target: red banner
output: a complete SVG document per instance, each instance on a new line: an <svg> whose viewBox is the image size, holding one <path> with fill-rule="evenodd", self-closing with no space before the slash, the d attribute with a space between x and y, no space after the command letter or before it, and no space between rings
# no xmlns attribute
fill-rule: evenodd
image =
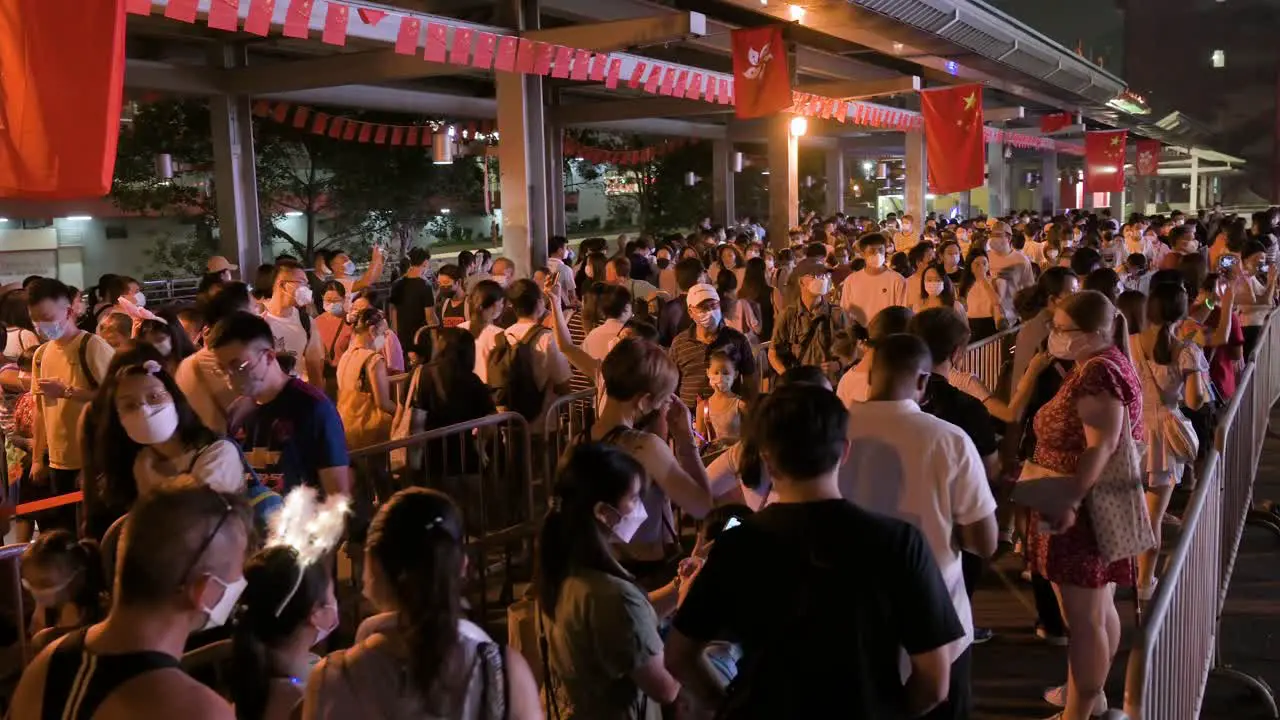
<svg viewBox="0 0 1280 720"><path fill-rule="evenodd" d="M1142 177L1156 176L1158 172L1162 144L1159 140L1141 139L1136 142L1137 159L1136 164L1136 175Z"/></svg>
<svg viewBox="0 0 1280 720"><path fill-rule="evenodd" d="M928 183L933 192L940 194L964 191L983 185L985 181L982 88L979 83L921 92L920 99L926 139L928 163Z"/></svg>
<svg viewBox="0 0 1280 720"><path fill-rule="evenodd" d="M1085 193L1112 192L1122 192L1124 188L1124 168L1127 130L1087 132L1085 138L1086 167L1085 176Z"/></svg>
<svg viewBox="0 0 1280 720"><path fill-rule="evenodd" d="M736 100L735 115L739 118L752 118L764 116L785 110L792 105L791 81L781 25L775 25L757 28L732 30L732 54Z"/></svg>
<svg viewBox="0 0 1280 720"><path fill-rule="evenodd" d="M1055 132L1065 128L1073 124L1073 116L1069 113L1055 113L1046 115L1041 118L1040 125L1041 132L1046 134Z"/></svg>
<svg viewBox="0 0 1280 720"><path fill-rule="evenodd" d="M0 14L0 155L0 197L55 199L99 197L110 191L119 134L125 60L125 0L101 0L87 4L81 0L7 0Z"/></svg>

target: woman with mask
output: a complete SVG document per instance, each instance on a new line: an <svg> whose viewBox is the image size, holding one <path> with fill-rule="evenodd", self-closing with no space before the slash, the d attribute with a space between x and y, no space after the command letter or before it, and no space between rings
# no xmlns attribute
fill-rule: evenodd
<svg viewBox="0 0 1280 720"><path fill-rule="evenodd" d="M944 267L938 264L932 264L923 269L920 296L914 299L912 309L917 312L936 307L945 307L953 309L959 316L967 322L968 318L964 304L956 298L955 287L946 273Z"/></svg>
<svg viewBox="0 0 1280 720"><path fill-rule="evenodd" d="M646 471L632 456L606 443L590 443L574 446L558 475L550 508L539 533L535 590L547 640L548 704L555 716L565 720L596 718L657 720L663 716L662 706L674 703L681 686L664 667L663 644L658 632L658 619L676 608L684 585L683 572L667 588L647 595L610 551L610 545L629 542L647 518L645 507Z"/></svg>
<svg viewBox="0 0 1280 720"><path fill-rule="evenodd" d="M940 247L937 254L941 259L943 271L951 282L953 286L958 287L964 277L965 270L963 265L961 245L955 239L944 241Z"/></svg>
<svg viewBox="0 0 1280 720"><path fill-rule="evenodd" d="M460 325L459 329L469 332L475 340L475 375L483 382L487 383L487 366L490 355L496 343L496 338L503 330L495 324L505 310L505 292L495 281L483 280L476 283L468 295L469 311L469 320Z"/></svg>
<svg viewBox="0 0 1280 720"><path fill-rule="evenodd" d="M766 259L761 256L747 260L742 285L737 294L739 302L750 302L759 320L759 337L767 341L772 338L775 316L775 289L768 283L768 271Z"/></svg>
<svg viewBox="0 0 1280 720"><path fill-rule="evenodd" d="M147 319L139 321L134 332L135 343L151 345L164 359L163 363L165 370L171 375L175 374L178 366L185 358L195 353L196 349L174 312L165 310L160 312L158 319Z"/></svg>
<svg viewBox="0 0 1280 720"><path fill-rule="evenodd" d="M323 285L322 296L323 311L313 322L324 350L326 394L332 399L337 398L337 367L338 361L349 347L352 329L347 320L348 311L345 286L335 281L328 281Z"/></svg>
<svg viewBox="0 0 1280 720"><path fill-rule="evenodd" d="M382 352L388 333L382 311L370 308L355 311L351 345L339 360L337 368L337 408L343 423L349 448L355 449L385 441L390 438L391 421L397 407L387 380L387 366Z"/></svg>
<svg viewBox="0 0 1280 720"><path fill-rule="evenodd" d="M406 360L404 351L396 332L389 332L390 326L386 320L384 312L382 325L375 334L381 335L384 339L379 345L389 373L404 373ZM378 309L376 302L377 298L375 291L371 289L365 289L352 294L347 320L348 324L354 324L355 315L371 309Z"/></svg>
<svg viewBox="0 0 1280 720"><path fill-rule="evenodd" d="M1054 312L1047 348L1052 356L1075 363L1053 399L1040 408L1033 419L1036 441L1032 462L1049 472L1075 479L1075 504L1062 517L1042 518L1034 512L1029 524L1028 555L1030 570L1043 574L1055 586L1069 631L1068 685L1047 692L1046 699L1064 707L1063 720L1085 720L1108 710L1103 688L1120 641L1121 624L1114 600L1114 586L1131 584L1134 576L1133 558L1122 558L1109 562L1102 555L1085 500L1094 487L1126 431L1136 444L1145 440L1141 384L1128 354L1127 324L1106 297L1094 291L1082 291L1060 302Z"/></svg>
<svg viewBox="0 0 1280 720"><path fill-rule="evenodd" d="M417 720L423 718L462 718L468 720L540 720L543 715L533 674L519 652L499 646L478 626L463 617L463 589L467 573L464 524L457 506L445 494L422 488L408 488L397 493L380 507L369 529L363 566L363 595L380 612L361 623L354 647L329 654L315 667L307 683L302 720L344 720L348 718L379 718L383 720ZM505 695L505 709L492 702L498 695Z"/></svg>
<svg viewBox="0 0 1280 720"><path fill-rule="evenodd" d="M29 650L33 656L50 643L70 631L99 622L105 616L108 587L103 570L103 562L98 544L88 539L77 541L69 531L58 529L43 532L23 551L21 561L21 584L34 602L29 631L32 639Z"/></svg>
<svg viewBox="0 0 1280 720"><path fill-rule="evenodd" d="M285 545L273 545L258 552L245 563L244 574L247 585L239 600L240 605L232 635L233 651L230 684L237 720L290 720L303 701L306 681L318 659L310 650L325 640L339 624L338 604L335 597L329 561L325 558L300 566L296 549Z"/></svg>
<svg viewBox="0 0 1280 720"><path fill-rule="evenodd" d="M972 334L971 341L976 342L997 333L1003 317L1003 308L1000 295L994 280L990 276L988 258L985 252L976 252L970 255L966 265L964 279L960 285L959 294L968 312L968 320Z"/></svg>

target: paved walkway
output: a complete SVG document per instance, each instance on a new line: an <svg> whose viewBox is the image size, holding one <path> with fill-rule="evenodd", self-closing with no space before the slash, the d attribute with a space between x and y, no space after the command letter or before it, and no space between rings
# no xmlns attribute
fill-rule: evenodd
<svg viewBox="0 0 1280 720"><path fill-rule="evenodd" d="M1011 556L1000 561L995 572L989 572L974 598L975 625L995 629L996 638L974 649L974 672L975 720L1037 720L1051 716L1055 709L1042 702L1041 695L1048 686L1064 681L1066 669L1066 648L1052 647L1036 639L1033 632L1034 610L1030 585L1019 579L1020 559ZM1260 679L1280 689L1280 539L1252 526L1246 532L1228 598L1222 629L1224 661ZM1264 703L1248 693L1243 685L1213 675L1209 682L1202 720L1248 720L1271 717ZM1131 594L1118 600L1125 629L1124 641L1107 686L1107 694L1115 708L1123 705L1124 676L1135 617ZM1269 438L1265 443L1256 498L1280 500L1280 438ZM1280 411L1273 411L1271 427L1280 430ZM1173 544L1173 534L1166 532L1166 543ZM1193 720L1181 718L1155 718L1150 720Z"/></svg>

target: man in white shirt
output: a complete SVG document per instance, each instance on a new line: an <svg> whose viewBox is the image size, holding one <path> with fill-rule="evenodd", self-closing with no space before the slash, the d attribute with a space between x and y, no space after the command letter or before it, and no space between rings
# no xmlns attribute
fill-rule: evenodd
<svg viewBox="0 0 1280 720"><path fill-rule="evenodd" d="M175 373L174 380L203 424L218 435L226 435L233 404L242 396L233 386L230 377L222 370L217 357L211 349L204 347L181 361ZM239 281L209 288L197 300L197 305L206 323L206 332L223 319L250 309L249 287Z"/></svg>
<svg viewBox="0 0 1280 720"><path fill-rule="evenodd" d="M625 287L609 286L604 289L597 301L597 310L604 318L603 322L588 333L583 341L583 350L594 359L602 361L616 342L619 334L632 314L632 296Z"/></svg>
<svg viewBox="0 0 1280 720"><path fill-rule="evenodd" d="M560 289L561 304L566 308L578 306L578 298L576 294L576 284L572 267L567 264L566 258L569 252L566 237L557 235L551 237L548 241L548 254L547 267L555 277Z"/></svg>
<svg viewBox="0 0 1280 720"><path fill-rule="evenodd" d="M1035 275L1030 261L1025 254L1012 248L1010 227L1005 222L995 222L990 228L988 240L988 260L990 276L995 279L1005 318L1013 318L1013 299L1018 291L1035 283Z"/></svg>
<svg viewBox="0 0 1280 720"><path fill-rule="evenodd" d="M554 342L553 332L548 329L538 333L532 342L532 370L535 383L543 390L543 411L558 397L569 393L572 373L569 363ZM508 292L507 297L517 317L517 321L504 331L508 344L514 347L521 343L542 320L546 313L546 306L543 293L531 279L521 279L514 282ZM536 428L535 432L546 432L546 428Z"/></svg>
<svg viewBox="0 0 1280 720"><path fill-rule="evenodd" d="M884 235L879 233L869 233L858 240L858 251L866 263L866 268L851 275L842 283L840 305L852 320L864 327L884 308L895 305L907 305L906 280L898 273L887 267L886 252L888 242Z"/></svg>
<svg viewBox="0 0 1280 720"><path fill-rule="evenodd" d="M309 314L313 299L305 271L298 263L290 261L279 261L276 267L272 296L268 301L263 317L271 327L275 340L276 352L293 355L297 359L296 372L301 379L318 388L324 388L324 350L318 332L312 325L312 320Z"/></svg>
<svg viewBox="0 0 1280 720"><path fill-rule="evenodd" d="M922 411L918 404L927 386L933 364L929 350L921 339L900 333L879 341L871 369L869 401L850 407L849 452L838 477L841 495L860 507L899 518L916 526L926 537L966 635L946 647L947 655L952 664L950 693L947 701L928 717L967 718L971 707L969 647L973 640L973 618L963 576L961 549L989 558L997 548L996 508L977 449L962 429Z"/></svg>

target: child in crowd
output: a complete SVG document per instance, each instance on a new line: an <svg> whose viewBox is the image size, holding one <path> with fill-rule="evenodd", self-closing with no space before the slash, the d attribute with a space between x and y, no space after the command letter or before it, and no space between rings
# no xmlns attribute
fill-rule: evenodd
<svg viewBox="0 0 1280 720"><path fill-rule="evenodd" d="M33 654L67 632L98 622L104 618L108 592L101 555L97 543L87 539L79 541L68 531L60 529L44 532L24 550L21 562L21 584L35 603L30 625Z"/></svg>
<svg viewBox="0 0 1280 720"><path fill-rule="evenodd" d="M738 378L737 368L732 358L724 351L714 351L710 357L707 374L712 392L710 396L699 400L696 413L695 430L708 440L739 437L746 403L734 391Z"/></svg>

